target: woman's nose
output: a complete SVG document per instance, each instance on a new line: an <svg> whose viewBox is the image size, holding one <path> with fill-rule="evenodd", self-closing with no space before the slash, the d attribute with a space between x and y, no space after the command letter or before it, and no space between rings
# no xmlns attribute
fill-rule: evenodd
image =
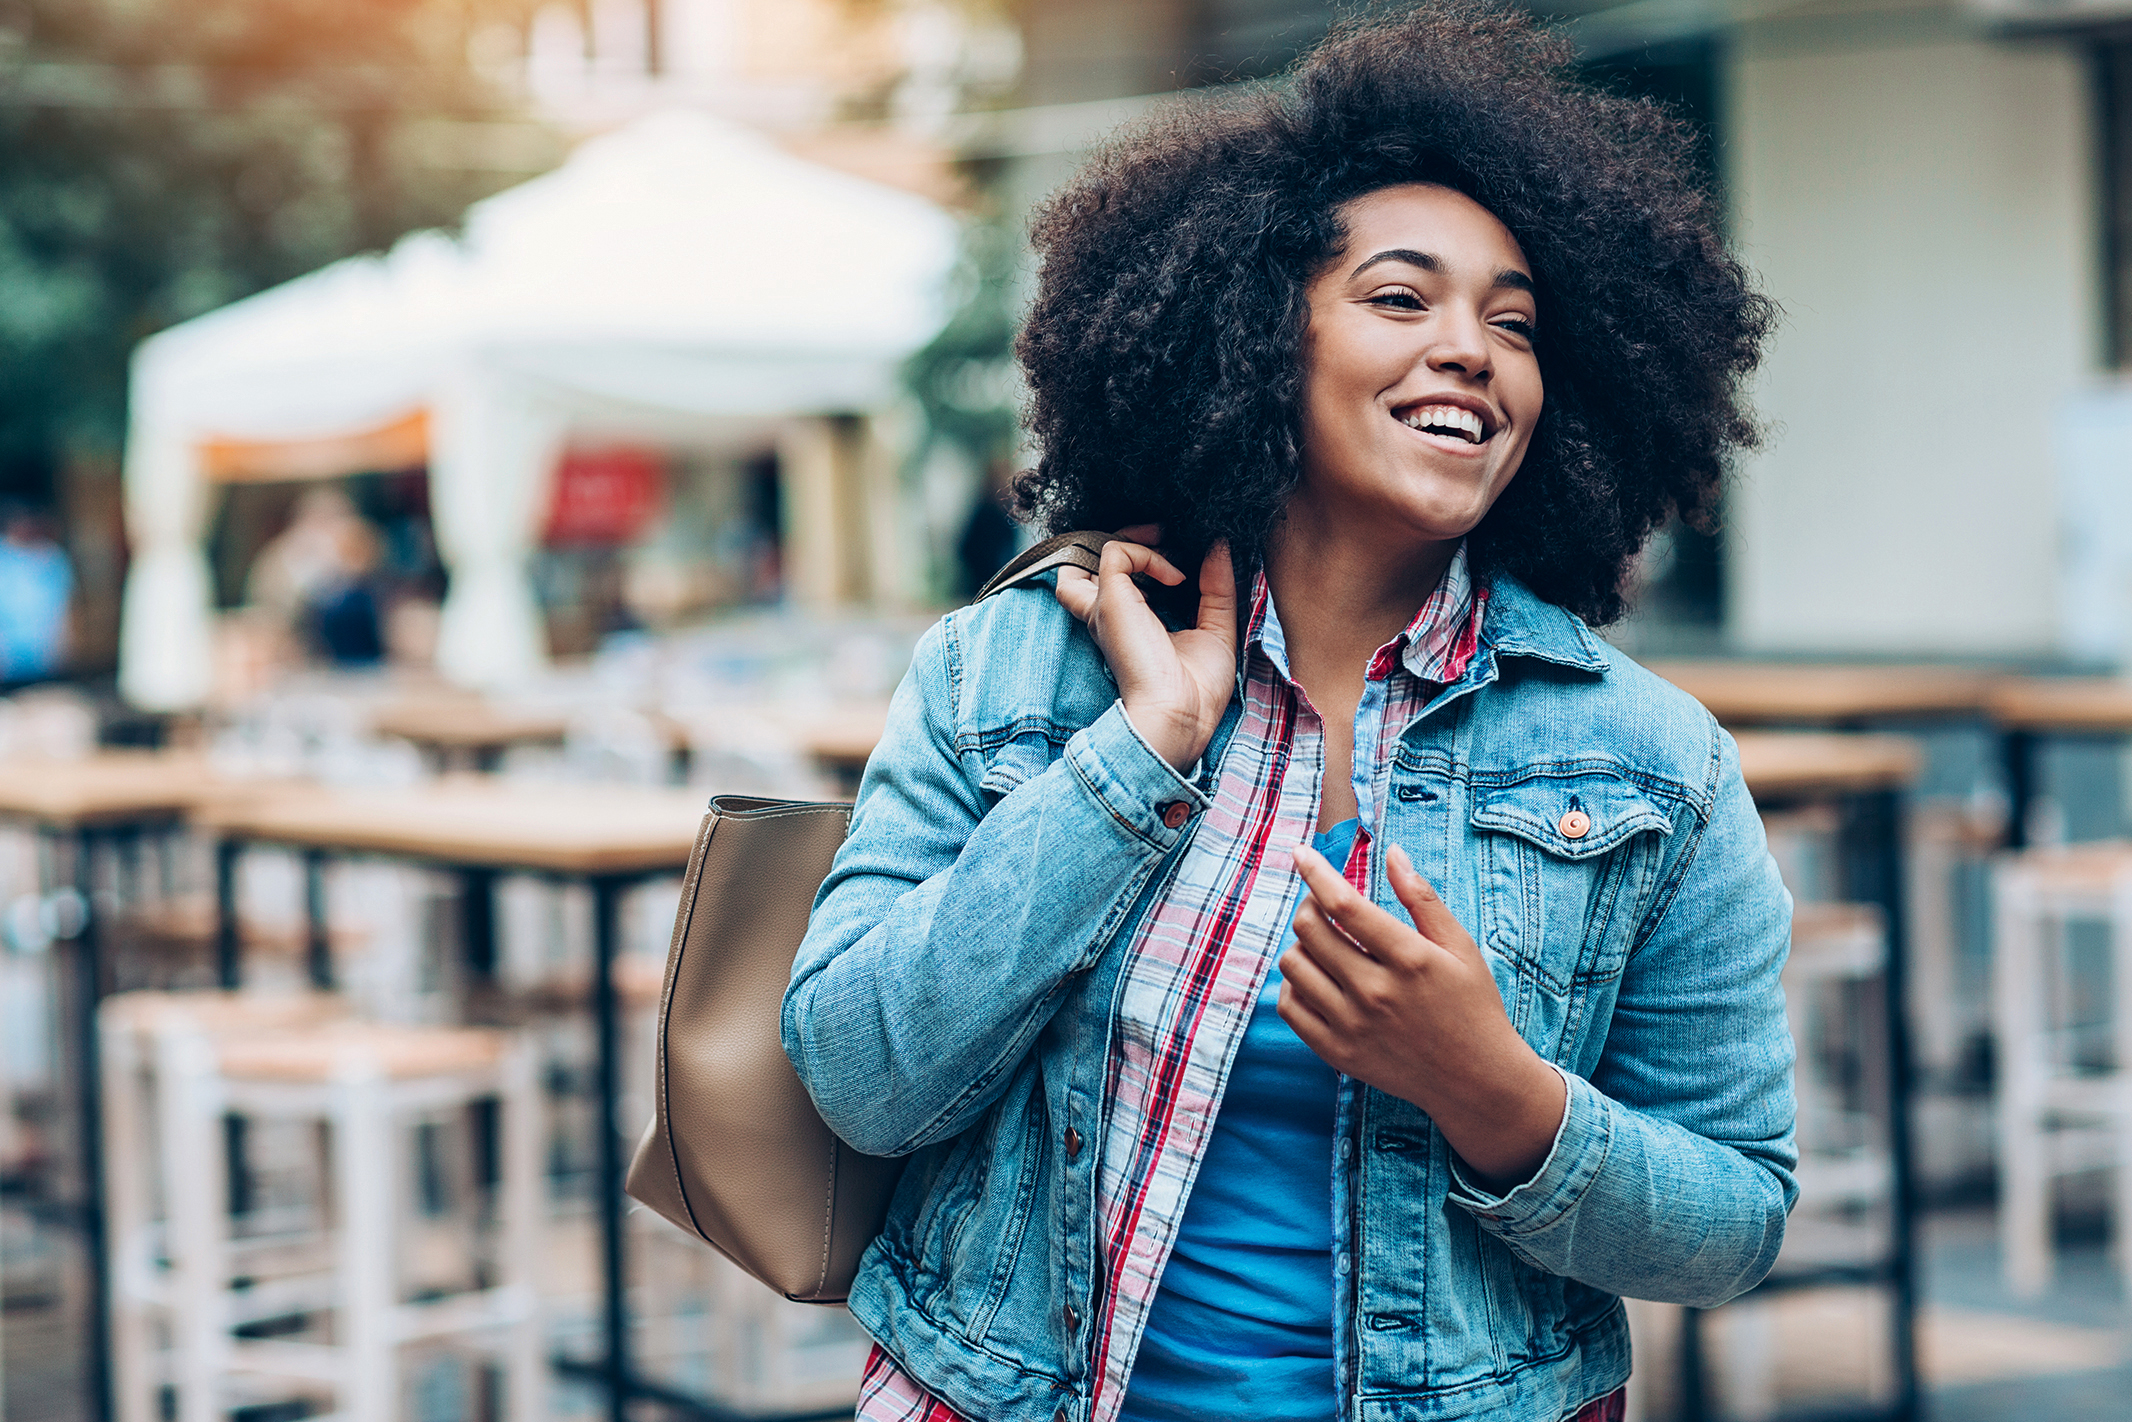
<svg viewBox="0 0 2132 1422"><path fill-rule="evenodd" d="M1452 314L1437 324L1432 334L1433 339L1424 356L1433 371L1461 374L1470 379L1486 380L1492 372L1492 362L1484 323L1474 314Z"/></svg>

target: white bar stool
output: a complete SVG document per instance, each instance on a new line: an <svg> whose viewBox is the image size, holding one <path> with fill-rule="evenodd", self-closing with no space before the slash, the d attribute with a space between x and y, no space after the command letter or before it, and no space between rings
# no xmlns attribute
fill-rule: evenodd
<svg viewBox="0 0 2132 1422"><path fill-rule="evenodd" d="M175 1318L169 1262L167 1203L158 1137L157 1043L161 1035L180 1032L212 1037L233 1033L310 1029L347 1015L342 1001L324 994L274 995L253 993L136 991L107 997L99 1008L107 1219L116 1392L121 1422L161 1422L160 1389L170 1382L174 1359L168 1337ZM232 1274L302 1271L322 1246L322 1239L298 1240L273 1234L227 1241ZM270 1264L261 1259L262 1246L279 1256Z"/></svg>
<svg viewBox="0 0 2132 1422"><path fill-rule="evenodd" d="M474 1343L500 1355L506 1378L507 1417L532 1422L544 1417L546 1384L538 1295L530 1277L541 1248L541 1126L531 1053L510 1034L480 1029L388 1026L339 1021L215 1033L172 1011L132 1038L153 1043L134 1075L153 1074L153 1121L156 1134L154 1177L166 1206L160 1259L131 1259L149 1287L126 1291L161 1306L171 1345L161 1368L146 1358L145 1329L128 1329L122 1377L125 1422L158 1417L161 1387L175 1386L178 1422L222 1422L229 1407L269 1379L334 1394L339 1422L393 1422L403 1411L400 1351L404 1345L451 1340ZM502 1103L493 1247L460 1289L428 1288L410 1303L403 1278L410 1244L401 1209L414 1168L406 1118L458 1111L490 1098ZM284 1252L285 1273L261 1279L246 1266L232 1227L222 1121L230 1114L322 1124L330 1141L325 1187L331 1210L307 1248ZM322 1340L245 1336L248 1322L303 1316ZM127 1201L128 1222L140 1219L139 1201Z"/></svg>
<svg viewBox="0 0 2132 1422"><path fill-rule="evenodd" d="M2001 857L1994 870L1994 992L2002 1252L2008 1282L2020 1294L2033 1297L2045 1291L2053 1270L2050 1181L2073 1171L2115 1166L2113 1233L2118 1265L2132 1292L2132 844L2106 843L2030 850ZM2065 1023L2065 928L2074 921L2101 922L2109 927L2112 977L2111 1064L2107 1067L2077 1062L2068 1051L2074 1034Z"/></svg>
<svg viewBox="0 0 2132 1422"><path fill-rule="evenodd" d="M1886 969L1885 928L1877 905L1859 903L1806 903L1795 906L1791 949L1782 977L1788 1016L1798 1056L1795 1081L1800 1209L1812 1215L1844 1215L1862 1205L1886 1202L1890 1178L1889 1156L1870 1111L1851 1103L1842 1057L1847 1046L1866 1069L1878 1065L1879 1014L1858 1012L1859 1003L1842 998L1847 988L1882 978ZM1860 1253L1880 1247L1877 1241L1852 1241ZM1884 1091L1886 1082L1871 1082Z"/></svg>
<svg viewBox="0 0 2132 1422"><path fill-rule="evenodd" d="M1857 985L1883 977L1886 968L1884 919L1876 905L1840 902L1801 902L1794 906L1790 952L1781 979L1797 1057L1795 1075L1798 1200L1777 1269L1807 1270L1877 1258L1885 1249L1885 1224L1860 1220L1860 1213L1886 1206L1892 1175L1881 1128L1855 1103L1846 1056L1867 1064L1879 1060L1859 1023L1871 1021L1877 1037L1878 1014L1858 1013ZM1756 1294L1729 1305L1720 1369L1728 1413L1742 1422L1757 1422L1778 1415L1776 1299Z"/></svg>

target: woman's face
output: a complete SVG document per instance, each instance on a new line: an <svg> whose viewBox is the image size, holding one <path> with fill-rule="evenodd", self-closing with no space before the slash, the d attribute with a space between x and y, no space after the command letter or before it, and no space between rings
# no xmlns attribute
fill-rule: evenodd
<svg viewBox="0 0 2132 1422"><path fill-rule="evenodd" d="M1533 342L1538 315L1529 266L1515 238L1489 211L1461 193L1436 185L1409 184L1374 191L1343 205L1348 245L1310 285L1302 480L1288 513L1339 528L1425 543L1456 538L1474 528L1516 474L1542 406L1543 384Z"/></svg>

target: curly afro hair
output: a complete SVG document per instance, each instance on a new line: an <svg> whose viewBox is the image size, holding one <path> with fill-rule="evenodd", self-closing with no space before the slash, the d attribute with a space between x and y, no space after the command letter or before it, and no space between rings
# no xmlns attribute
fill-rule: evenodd
<svg viewBox="0 0 2132 1422"><path fill-rule="evenodd" d="M1476 575L1507 571L1548 600L1602 626L1621 616L1629 562L1670 513L1709 526L1729 450L1753 446L1758 432L1741 390L1776 314L1720 240L1713 204L1696 177L1693 130L1661 107L1578 82L1570 43L1482 0L1440 0L1399 16L1342 24L1275 89L1174 108L1110 145L1036 212L1031 233L1043 272L1018 348L1031 390L1029 419L1042 459L1016 482L1021 514L1053 531L1160 521L1168 546L1193 554L1226 536L1242 570L1254 569L1300 471L1308 283L1343 250L1342 204L1384 186L1425 181L1464 192L1506 224L1531 263L1544 323L1537 348L1547 399L1519 473L1468 541Z"/></svg>

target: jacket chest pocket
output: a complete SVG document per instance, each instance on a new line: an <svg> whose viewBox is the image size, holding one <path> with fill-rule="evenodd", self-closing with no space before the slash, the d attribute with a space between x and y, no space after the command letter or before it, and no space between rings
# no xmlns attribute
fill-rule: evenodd
<svg viewBox="0 0 2132 1422"><path fill-rule="evenodd" d="M1618 976L1654 883L1664 835L1673 827L1668 808L1627 777L1609 770L1540 768L1516 778L1473 785L1470 820L1480 858L1487 948L1516 967L1521 1000L1511 1006L1521 1028L1531 1005L1521 999L1528 983L1561 998L1580 986Z"/></svg>

